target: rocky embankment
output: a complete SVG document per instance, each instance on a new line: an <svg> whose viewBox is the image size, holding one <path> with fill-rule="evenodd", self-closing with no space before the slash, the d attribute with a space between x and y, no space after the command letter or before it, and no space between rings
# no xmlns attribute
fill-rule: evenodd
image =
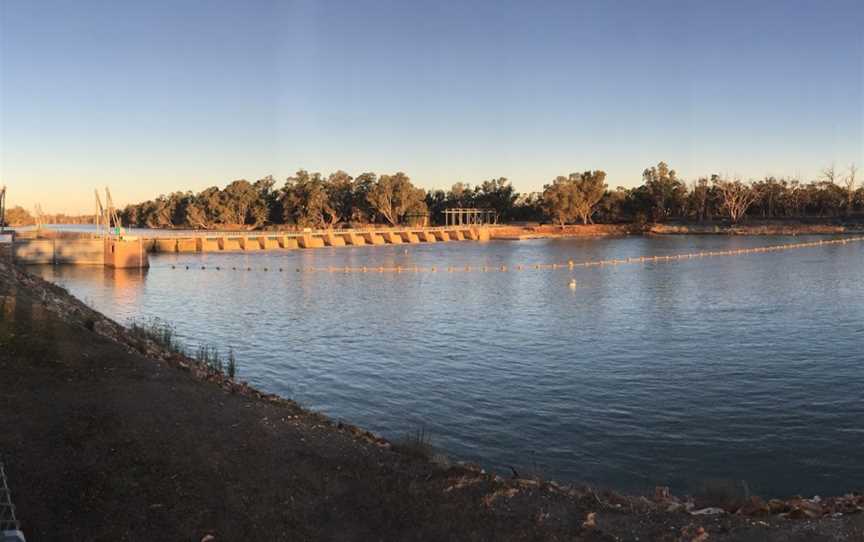
<svg viewBox="0 0 864 542"><path fill-rule="evenodd" d="M19 518L28 540L571 540L696 540L864 540L864 496L856 494L827 498L764 499L741 495L675 497L665 487L643 496L624 495L608 490L496 475L474 465L459 464L409 441L392 443L353 426L309 411L294 403L224 377L191 359L164 350L86 306L63 290L0 260L0 373L4 390L0 397L0 444Z"/></svg>

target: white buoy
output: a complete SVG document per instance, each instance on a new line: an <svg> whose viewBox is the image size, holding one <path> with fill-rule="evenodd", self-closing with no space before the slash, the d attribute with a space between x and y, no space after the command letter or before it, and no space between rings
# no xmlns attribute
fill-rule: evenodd
<svg viewBox="0 0 864 542"><path fill-rule="evenodd" d="M569 288L572 289L576 289L577 287L577 283L576 279L571 279L569 283Z"/></svg>

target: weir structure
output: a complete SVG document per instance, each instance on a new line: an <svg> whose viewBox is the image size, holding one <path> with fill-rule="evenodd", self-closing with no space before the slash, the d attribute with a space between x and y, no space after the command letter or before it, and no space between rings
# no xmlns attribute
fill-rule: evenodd
<svg viewBox="0 0 864 542"><path fill-rule="evenodd" d="M21 264L51 264L102 265L115 268L145 268L149 266L149 253L185 253L250 252L339 247L378 246L390 244L415 244L457 241L489 241L491 236L489 226L412 227L379 229L326 230L294 232L162 232L133 236L127 236L112 208L108 194L108 207L102 207L97 194L97 235L82 234L68 235L56 231L56 235L17 236L12 244L12 258Z"/></svg>
<svg viewBox="0 0 864 542"><path fill-rule="evenodd" d="M208 252L284 250L355 246L377 246L391 244L414 244L469 240L478 241L487 241L491 238L489 228L485 226L450 226L448 227L414 227L379 229L326 230L295 232L240 232L236 233L212 232L186 232L174 234L161 233L150 236L142 236L144 248L147 252Z"/></svg>

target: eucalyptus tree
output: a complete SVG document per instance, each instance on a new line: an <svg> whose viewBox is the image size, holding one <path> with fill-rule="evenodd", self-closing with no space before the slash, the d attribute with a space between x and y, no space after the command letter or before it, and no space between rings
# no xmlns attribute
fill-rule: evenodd
<svg viewBox="0 0 864 542"><path fill-rule="evenodd" d="M661 160L656 167L646 168L643 172L644 186L652 203L652 219L657 220L662 220L681 213L686 203L687 188L685 184L677 178L677 173Z"/></svg>
<svg viewBox="0 0 864 542"><path fill-rule="evenodd" d="M475 207L475 192L471 185L460 181L453 184L447 194L447 206L450 208L458 208Z"/></svg>
<svg viewBox="0 0 864 542"><path fill-rule="evenodd" d="M559 176L550 184L544 186L543 197L543 205L544 209L551 219L562 227L567 223L575 220L576 214L576 208L575 204L576 194L575 186L568 177Z"/></svg>
<svg viewBox="0 0 864 542"><path fill-rule="evenodd" d="M578 219L584 224L589 223L596 207L603 197L607 187L605 183L606 173L600 170L581 173L572 173L567 177L559 176L551 184L544 187L543 199L547 212L561 227L568 222L573 222Z"/></svg>
<svg viewBox="0 0 864 542"><path fill-rule="evenodd" d="M504 177L498 177L500 178L487 180L480 184L474 191L474 206L494 210L501 220L509 220L512 216L515 203L519 195L514 189L511 183Z"/></svg>
<svg viewBox="0 0 864 542"><path fill-rule="evenodd" d="M35 224L35 220L29 211L20 206L16 206L6 209L5 216L6 225L11 226L21 226Z"/></svg>
<svg viewBox="0 0 864 542"><path fill-rule="evenodd" d="M703 222L706 218L710 216L710 208L712 191L710 182L708 178L703 177L694 182L688 197L688 207L698 222Z"/></svg>
<svg viewBox="0 0 864 542"><path fill-rule="evenodd" d="M391 175L381 175L373 185L367 194L367 200L375 211L391 225L398 225L409 213L418 214L427 212L425 201L425 191L414 186L410 181L409 177L401 172Z"/></svg>
<svg viewBox="0 0 864 542"><path fill-rule="evenodd" d="M758 199L759 195L758 190L751 186L744 183L737 179L732 181L721 178L719 176L714 178L714 186L718 193L721 207L726 213L730 220L733 224L738 223L745 215L750 206Z"/></svg>
<svg viewBox="0 0 864 542"><path fill-rule="evenodd" d="M219 223L227 225L231 225L259 227L265 223L269 212L265 196L262 192L262 188L268 186L272 187L272 183L268 182L254 185L243 178L232 182L220 192Z"/></svg>
<svg viewBox="0 0 864 542"><path fill-rule="evenodd" d="M854 208L856 192L855 188L857 183L856 178L858 168L854 162L848 166L848 173L844 178L844 186L846 193L846 211L847 215L852 214Z"/></svg>
<svg viewBox="0 0 864 542"><path fill-rule="evenodd" d="M325 181L320 173L310 173L305 170L299 170L294 176L287 179L280 196L279 200L283 208L283 222L289 224L295 224L299 226L320 228L333 223L333 217L337 216L330 203Z"/></svg>
<svg viewBox="0 0 864 542"><path fill-rule="evenodd" d="M354 213L355 201L354 180L349 174L341 170L339 170L329 175L324 186L328 201L326 208L329 224L331 227L338 223L351 220Z"/></svg>

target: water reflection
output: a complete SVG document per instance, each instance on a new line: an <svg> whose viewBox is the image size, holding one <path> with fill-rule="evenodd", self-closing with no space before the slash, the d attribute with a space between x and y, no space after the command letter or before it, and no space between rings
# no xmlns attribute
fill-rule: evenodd
<svg viewBox="0 0 864 542"><path fill-rule="evenodd" d="M540 468L547 477L639 488L669 483L683 490L707 478L746 479L753 490L765 493L834 493L860 486L864 476L858 441L864 428L864 372L861 368L864 319L864 289L859 278L864 256L861 246L829 246L788 252L589 268L517 271L516 266L572 259L579 261L759 246L806 240L802 238L697 237L643 237L346 248L248 254L175 254L154 256L149 271L67 267L42 268L40 272L121 322L133 317L157 316L175 323L180 337L193 347L203 341L236 350L242 379L394 438L423 425L439 445L457 457L499 467ZM295 268L385 266L508 266L508 273L296 273ZM575 291L568 287L571 277L579 282Z"/></svg>

